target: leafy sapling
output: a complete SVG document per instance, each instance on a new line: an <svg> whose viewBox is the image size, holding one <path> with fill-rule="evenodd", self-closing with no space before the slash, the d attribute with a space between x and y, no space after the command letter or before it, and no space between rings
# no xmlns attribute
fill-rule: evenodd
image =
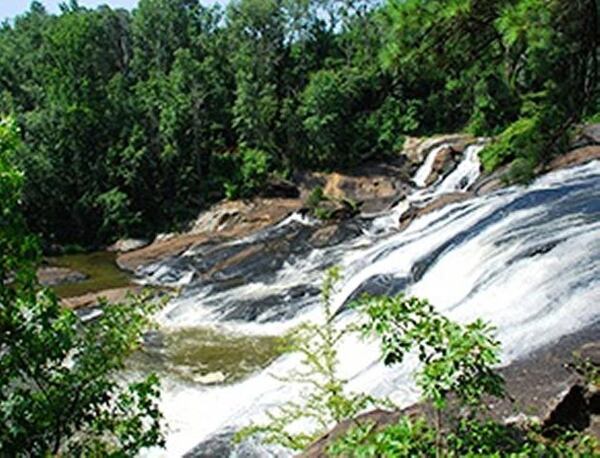
<svg viewBox="0 0 600 458"><path fill-rule="evenodd" d="M334 312L331 307L331 300L334 293L336 283L341 280L339 268L331 268L326 273L322 288L322 297L324 316L324 321L319 323L305 323L293 331L289 337L287 350L299 354L301 358L300 367L283 376L276 376L278 380L305 387L299 402L291 401L267 413L269 421L265 424L253 425L243 429L235 437L239 441L258 434L263 442L298 450L304 449L320 436L326 429L337 423L354 417L366 408L377 405L390 405L384 401L379 401L369 395L358 393L349 393L346 388L347 381L339 375L339 359L338 346L340 342L348 333L356 331L354 326L339 326L334 320Z"/></svg>
<svg viewBox="0 0 600 458"><path fill-rule="evenodd" d="M431 401L436 410L436 456L440 456L441 448L442 411L447 407L449 396L453 393L461 405L473 411L482 406L481 400L486 395L498 397L504 396L504 381L494 368L500 361L500 344L493 336L493 327L480 320L464 325L453 322L439 313L427 300L400 295L395 297L365 297L355 306L366 313L367 320L363 326L363 331L366 335L377 334L381 339L384 364L389 365L402 362L408 353L415 350L422 367L416 375L416 381L426 399Z"/></svg>

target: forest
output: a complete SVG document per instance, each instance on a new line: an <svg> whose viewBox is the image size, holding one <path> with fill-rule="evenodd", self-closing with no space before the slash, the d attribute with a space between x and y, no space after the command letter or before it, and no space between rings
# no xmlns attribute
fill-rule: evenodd
<svg viewBox="0 0 600 458"><path fill-rule="evenodd" d="M69 243L87 247L101 246L121 236L147 236L180 227L207 205L222 198L250 197L260 193L266 180L288 178L297 170L339 170L372 158L384 158L400 150L406 136L464 132L497 139L480 154L486 171L510 163L509 181L528 181L537 166L560 152L574 125L599 117L600 94L598 90L599 4L593 0L233 0L225 6L205 7L199 0L141 0L132 12L105 6L90 10L71 0L55 16L34 0L28 12L3 24L0 30L0 112L15 118L23 143L13 158L25 175L23 206L28 227L42 238L46 247Z"/></svg>

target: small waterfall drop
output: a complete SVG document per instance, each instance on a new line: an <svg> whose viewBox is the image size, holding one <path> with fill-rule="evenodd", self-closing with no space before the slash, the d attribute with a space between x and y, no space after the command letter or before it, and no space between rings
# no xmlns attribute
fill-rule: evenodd
<svg viewBox="0 0 600 458"><path fill-rule="evenodd" d="M421 188L425 186L426 182L430 175L432 171L434 163L439 153L446 148L448 148L448 144L443 144L432 149L429 152L424 162L419 168L413 177L413 181L415 185Z"/></svg>

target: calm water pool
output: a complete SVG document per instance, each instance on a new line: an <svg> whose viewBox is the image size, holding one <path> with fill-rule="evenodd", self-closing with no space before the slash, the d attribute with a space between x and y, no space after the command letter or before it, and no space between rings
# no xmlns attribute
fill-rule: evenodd
<svg viewBox="0 0 600 458"><path fill-rule="evenodd" d="M85 274L88 278L82 281L57 285L52 287L58 296L63 297L71 297L113 288L124 287L132 284L130 275L119 269L116 263L116 253L102 251L93 253L66 255L55 257L51 257L46 260L50 266L65 267Z"/></svg>

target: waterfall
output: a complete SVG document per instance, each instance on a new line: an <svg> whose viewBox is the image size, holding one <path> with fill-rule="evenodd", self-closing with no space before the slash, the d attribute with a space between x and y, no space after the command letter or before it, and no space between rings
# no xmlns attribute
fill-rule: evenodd
<svg viewBox="0 0 600 458"><path fill-rule="evenodd" d="M484 144L478 143L467 147L464 154L464 158L454 171L451 172L436 189L436 193L438 194L455 191L463 191L468 189L475 181L479 176L480 168L479 153L483 148Z"/></svg>
<svg viewBox="0 0 600 458"><path fill-rule="evenodd" d="M162 326L174 329L200 325L220 326L234 332L252 334L281 334L302 321L320 319L318 288L325 267L336 263L343 269L344 279L333 300L340 321L353 321L356 312L345 309L348 299L363 291L393 294L402 291L425 298L450 318L463 322L481 317L497 327L498 336L503 345L503 363L508 363L564 336L600 320L600 161L554 172L539 178L529 187L513 186L493 193L450 205L415 220L402 233L394 230L403 203L376 219L358 236L332 247L295 252L272 274L256 272L256 281L220 289L212 284L191 285L179 299L172 301L159 317ZM265 409L302 396L299 387L284 384L272 377L270 373L283 374L298 363L296 355L284 355L263 370L241 382L231 385L208 387L167 380L162 408L170 425L167 443L167 456L180 456L207 438L264 417ZM349 380L349 389L389 397L400 405L413 403L418 396L411 378L414 360L395 367L385 367L379 361L377 343L347 338L340 349L342 376ZM422 201L444 192L467 189L477 177L479 170L477 154L482 145L472 145L466 149L463 161L451 174L431 189L417 191L409 200ZM273 300L274 305L253 317L231 318L230 311L239 309L247 301L258 304ZM424 183L437 154L434 149L415 178L415 184ZM293 217L276 230L301 230L312 222ZM280 450L265 456L287 456Z"/></svg>
<svg viewBox="0 0 600 458"><path fill-rule="evenodd" d="M447 148L448 148L448 144L445 143L432 149L428 154L424 162L419 168L413 178L413 183L419 187L424 187L428 178L432 171L435 160L439 152Z"/></svg>

